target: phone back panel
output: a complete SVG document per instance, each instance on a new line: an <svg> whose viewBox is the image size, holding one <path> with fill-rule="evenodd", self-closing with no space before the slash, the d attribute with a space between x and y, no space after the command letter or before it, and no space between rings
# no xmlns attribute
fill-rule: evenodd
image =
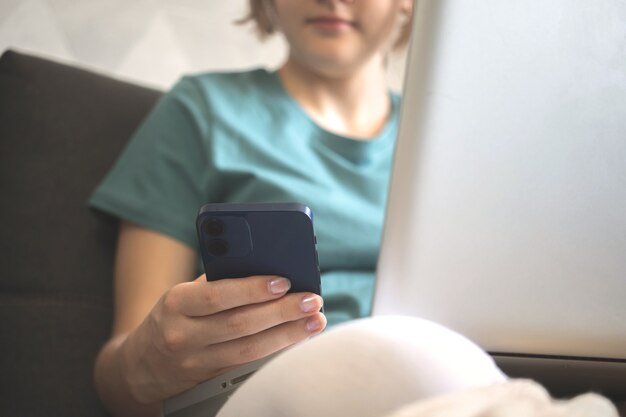
<svg viewBox="0 0 626 417"><path fill-rule="evenodd" d="M316 247L316 239L314 231L311 211L306 206L295 203L238 204L207 204L201 208L197 221L200 248L207 279L239 278L255 275L276 275L288 278L292 284L290 292L308 292L321 293L319 268Z"/></svg>

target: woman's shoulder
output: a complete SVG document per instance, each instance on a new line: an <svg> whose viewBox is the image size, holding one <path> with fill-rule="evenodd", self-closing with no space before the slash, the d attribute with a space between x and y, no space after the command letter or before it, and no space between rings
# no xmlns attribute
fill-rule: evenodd
<svg viewBox="0 0 626 417"><path fill-rule="evenodd" d="M244 82L249 81L254 82L259 79L270 76L271 72L267 68L259 67L255 68L225 71L208 71L185 75L185 78L195 79L201 82L210 82L221 81L228 82L233 81Z"/></svg>
<svg viewBox="0 0 626 417"><path fill-rule="evenodd" d="M221 72L213 71L187 75L181 78L174 88L193 88L207 95L242 93L248 94L265 89L271 82L273 78L273 73L263 68L254 68L254 69L235 71L225 71Z"/></svg>
<svg viewBox="0 0 626 417"><path fill-rule="evenodd" d="M276 90L275 73L261 68L247 70L220 72L215 71L186 75L179 79L177 83L168 91L167 96L171 99L182 104L186 107L213 109L214 112L216 108L223 109L236 108L240 106L250 106L254 103L262 104L268 100Z"/></svg>

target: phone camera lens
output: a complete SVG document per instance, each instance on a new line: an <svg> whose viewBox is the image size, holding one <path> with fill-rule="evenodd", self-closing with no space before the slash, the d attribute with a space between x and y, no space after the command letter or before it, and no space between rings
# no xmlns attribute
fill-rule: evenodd
<svg viewBox="0 0 626 417"><path fill-rule="evenodd" d="M207 249L210 254L214 256L218 256L218 257L226 255L229 251L229 246L227 241L223 239L212 239L207 242Z"/></svg>
<svg viewBox="0 0 626 417"><path fill-rule="evenodd" d="M211 236L219 236L223 234L225 229L225 226L222 220L214 218L207 220L204 224L204 228L207 234Z"/></svg>

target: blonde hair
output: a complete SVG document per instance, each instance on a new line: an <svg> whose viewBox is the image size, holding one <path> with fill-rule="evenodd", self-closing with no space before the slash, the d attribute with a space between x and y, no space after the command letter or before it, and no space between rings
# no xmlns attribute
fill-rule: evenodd
<svg viewBox="0 0 626 417"><path fill-rule="evenodd" d="M260 39L263 40L276 33L278 30L274 23L272 16L273 12L273 0L248 0L249 8L248 14L234 23L241 25L252 22L256 27L256 31ZM393 49L401 49L407 44L410 36L411 28L411 17L407 16L399 32L398 36L393 45Z"/></svg>

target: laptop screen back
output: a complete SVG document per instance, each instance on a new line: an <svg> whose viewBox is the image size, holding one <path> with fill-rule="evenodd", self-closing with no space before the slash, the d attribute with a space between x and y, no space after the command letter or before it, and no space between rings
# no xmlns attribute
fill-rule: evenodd
<svg viewBox="0 0 626 417"><path fill-rule="evenodd" d="M373 309L373 314L409 314L436 320L468 336L491 352L597 358L626 361L626 24L626 2L619 0L508 0L419 0L416 4L399 131Z"/></svg>

